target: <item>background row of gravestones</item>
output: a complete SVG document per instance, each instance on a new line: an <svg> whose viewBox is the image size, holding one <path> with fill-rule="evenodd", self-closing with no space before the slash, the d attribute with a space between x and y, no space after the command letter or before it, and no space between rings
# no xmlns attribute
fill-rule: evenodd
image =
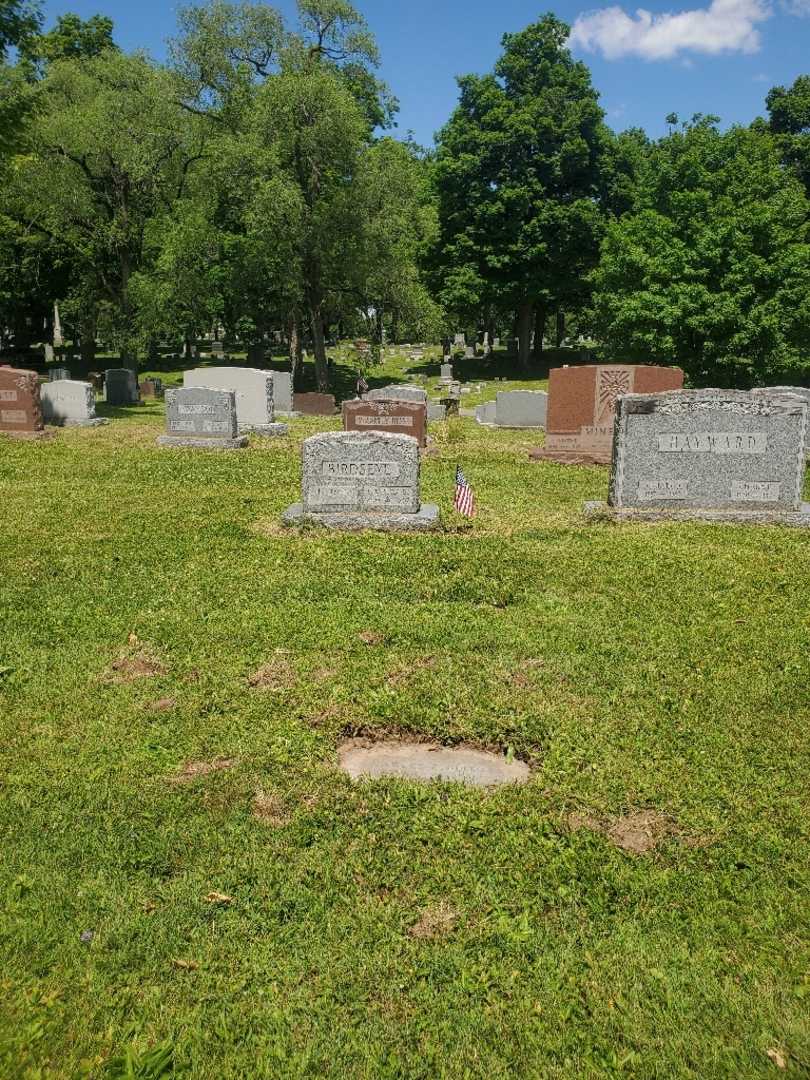
<svg viewBox="0 0 810 1080"><path fill-rule="evenodd" d="M619 511L697 510L729 512L742 521L746 514L768 521L775 515L798 515L803 525L808 512L801 502L805 456L810 448L808 413L810 391L799 388L766 388L750 392L713 390L681 391L682 373L678 369L618 366L561 369L551 373L547 445L533 456L562 461L602 460L602 437L612 433L612 466L609 503ZM219 445L226 448L243 446L245 429L279 435L288 429L274 421L273 373L227 368L186 372L187 386L167 394L167 433L161 445ZM61 379L41 386L34 372L0 367L0 429L35 432L49 415L64 423L95 423L93 390L88 384ZM347 445L371 434L411 439L417 450L426 440L427 404L425 391L415 387L393 387L370 392L366 398L344 403L343 414ZM127 395L137 397L137 384L130 369L108 371L108 400L117 393L119 376ZM348 476L360 489L367 470L362 469ZM228 382L227 389L203 385L217 376ZM353 511L364 510L362 491L352 501ZM565 421L568 430L552 431L552 424Z"/></svg>

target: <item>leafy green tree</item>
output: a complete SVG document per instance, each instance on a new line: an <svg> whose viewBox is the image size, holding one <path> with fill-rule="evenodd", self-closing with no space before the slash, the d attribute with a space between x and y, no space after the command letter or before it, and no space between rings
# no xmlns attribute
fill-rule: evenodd
<svg viewBox="0 0 810 1080"><path fill-rule="evenodd" d="M0 0L0 62L5 58L9 47L19 46L30 36L37 32L41 23L40 4L27 2L27 0Z"/></svg>
<svg viewBox="0 0 810 1080"><path fill-rule="evenodd" d="M767 94L766 103L770 118L769 128L777 137L786 163L802 181L809 196L810 194L810 76L802 75L797 78L789 89L778 85Z"/></svg>
<svg viewBox="0 0 810 1080"><path fill-rule="evenodd" d="M142 56L128 56L109 50L94 58L53 62L42 84L40 107L32 126L30 152L18 159L3 197L7 213L28 229L34 229L70 255L76 275L86 284L79 291L86 296L95 293L107 304L116 341L125 352L135 348L137 333L130 281L142 264L147 226L155 219L168 214L185 189L191 168L204 157L208 130L176 104L172 77Z"/></svg>
<svg viewBox="0 0 810 1080"><path fill-rule="evenodd" d="M603 117L586 65L573 60L565 45L570 28L550 14L518 33L504 35L503 53L491 75L460 78L460 103L440 135L435 171L440 215L439 269L445 280L441 296L447 307L456 310L489 304L500 310L516 310L521 362L528 369L531 332L535 315L580 299L584 277L597 261L603 218L600 202L600 157L605 141Z"/></svg>
<svg viewBox="0 0 810 1080"><path fill-rule="evenodd" d="M116 49L112 35L114 22L109 17L97 14L84 21L73 12L58 16L55 26L50 31L29 34L22 43L20 53L23 58L41 65L64 59L80 59L96 56L108 49Z"/></svg>
<svg viewBox="0 0 810 1080"><path fill-rule="evenodd" d="M776 138L764 130L736 128L721 134L713 117L699 118L661 140L652 148L649 168L640 189L638 210L609 225L599 266L593 274L595 326L610 357L630 361L654 361L681 365L695 383L745 385L775 377L807 378L810 365L810 204L800 183L784 171Z"/></svg>

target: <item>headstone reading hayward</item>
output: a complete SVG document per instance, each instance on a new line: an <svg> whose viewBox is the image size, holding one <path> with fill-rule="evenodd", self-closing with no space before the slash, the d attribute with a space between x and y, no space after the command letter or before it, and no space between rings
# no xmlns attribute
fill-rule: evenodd
<svg viewBox="0 0 810 1080"><path fill-rule="evenodd" d="M0 370L0 432L23 437L34 437L45 432L41 407L40 386L37 374L33 371L2 366Z"/></svg>
<svg viewBox="0 0 810 1080"><path fill-rule="evenodd" d="M107 369L104 374L105 382L105 400L107 404L115 406L125 406L139 404L139 395L136 374L129 368L120 368L116 369Z"/></svg>
<svg viewBox="0 0 810 1080"><path fill-rule="evenodd" d="M807 403L810 410L810 388L803 387L781 386L776 387L756 388L751 392L758 395L789 394L798 396ZM805 457L810 459L810 426L809 424L805 449Z"/></svg>
<svg viewBox="0 0 810 1080"><path fill-rule="evenodd" d="M250 368L230 367L208 367L184 371L184 387L205 387L234 391L236 402L238 430L243 433L252 432L260 435L273 436L287 435L288 424L274 422L274 382L272 372Z"/></svg>
<svg viewBox="0 0 810 1080"><path fill-rule="evenodd" d="M801 502L804 467L804 447L808 422L808 405L797 396L754 394L743 391L713 389L625 395L618 399L609 502L617 516L642 518L691 517L744 522L780 522L810 526L810 505Z"/></svg>
<svg viewBox="0 0 810 1080"><path fill-rule="evenodd" d="M427 404L400 400L388 401L358 400L344 402L342 408L344 431L378 431L406 435L414 437L420 447L426 446L427 422Z"/></svg>
<svg viewBox="0 0 810 1080"><path fill-rule="evenodd" d="M611 459L616 400L621 395L631 393L657 393L682 388L684 375L680 368L671 367L628 365L587 366L554 368L550 371L546 425L546 439L544 448L532 452L531 457L565 463L609 463Z"/></svg>
<svg viewBox="0 0 810 1080"><path fill-rule="evenodd" d="M237 413L234 391L201 387L185 387L166 391L166 434L158 438L157 443L163 447L188 447L208 449L227 450L243 448L248 444L247 436L238 434Z"/></svg>
<svg viewBox="0 0 810 1080"><path fill-rule="evenodd" d="M515 428L544 428L546 424L548 395L542 391L519 391L499 391L496 396L495 424L500 427Z"/></svg>
<svg viewBox="0 0 810 1080"><path fill-rule="evenodd" d="M67 427L93 427L107 424L107 419L96 417L95 392L92 383L72 380L60 380L43 384L40 389L43 417L48 424Z"/></svg>
<svg viewBox="0 0 810 1080"><path fill-rule="evenodd" d="M302 502L289 507L281 517L286 525L319 524L332 528L348 530L418 531L434 528L440 523L438 506L420 503L420 457L418 443L411 436L373 432L349 431L321 433L305 440L302 449Z"/></svg>
<svg viewBox="0 0 810 1080"><path fill-rule="evenodd" d="M371 390L366 393L365 399L371 401L408 401L423 404L427 404L427 392L423 388L406 385L390 385L385 387Z"/></svg>
<svg viewBox="0 0 810 1080"><path fill-rule="evenodd" d="M294 412L312 416L333 416L337 410L334 395L310 392L306 393L294 393L292 403Z"/></svg>

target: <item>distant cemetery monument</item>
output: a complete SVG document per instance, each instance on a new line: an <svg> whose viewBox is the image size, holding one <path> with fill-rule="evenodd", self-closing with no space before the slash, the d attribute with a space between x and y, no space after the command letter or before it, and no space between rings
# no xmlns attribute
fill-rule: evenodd
<svg viewBox="0 0 810 1080"><path fill-rule="evenodd" d="M807 436L808 404L796 395L710 389L623 395L618 401L608 503L614 517L645 520L692 518L743 523L775 523L810 526L810 504L802 503L805 440ZM603 508L604 504L586 504L588 514Z"/></svg>
<svg viewBox="0 0 810 1080"><path fill-rule="evenodd" d="M532 452L531 458L568 463L608 464L611 458L616 399L621 395L632 393L641 394L680 389L683 385L683 371L676 367L629 365L585 365L573 367L555 368L550 371L545 446Z"/></svg>
<svg viewBox="0 0 810 1080"><path fill-rule="evenodd" d="M438 506L431 504L422 504L420 498L420 455L417 440L408 435L354 431L321 433L305 440L302 449L302 502L289 507L281 517L285 525L316 524L342 530L423 531L437 527L440 521Z"/></svg>
<svg viewBox="0 0 810 1080"><path fill-rule="evenodd" d="M35 371L2 366L0 370L0 432L10 435L25 438L41 437L44 433L44 424L41 403L39 379Z"/></svg>

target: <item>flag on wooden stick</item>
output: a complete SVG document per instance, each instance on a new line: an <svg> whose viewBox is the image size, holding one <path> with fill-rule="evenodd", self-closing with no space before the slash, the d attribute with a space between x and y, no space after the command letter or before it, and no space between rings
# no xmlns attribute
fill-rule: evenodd
<svg viewBox="0 0 810 1080"><path fill-rule="evenodd" d="M461 467L457 465L456 472L456 481L454 506L457 512L468 518L474 517L476 512L475 503L475 499L473 491L466 479Z"/></svg>

